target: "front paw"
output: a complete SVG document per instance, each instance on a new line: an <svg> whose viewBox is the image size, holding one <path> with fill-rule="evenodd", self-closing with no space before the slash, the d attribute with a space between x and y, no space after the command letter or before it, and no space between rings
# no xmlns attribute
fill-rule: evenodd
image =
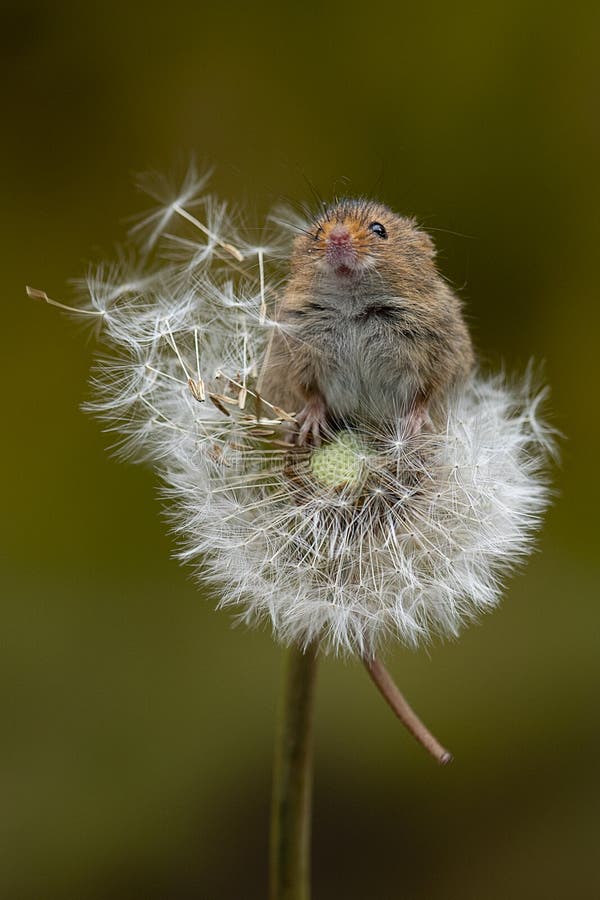
<svg viewBox="0 0 600 900"><path fill-rule="evenodd" d="M321 436L325 429L327 418L327 410L324 399L319 395L315 395L309 399L305 406L296 417L299 428L295 443L299 446L304 446L310 434L312 443L314 447L320 447L321 443Z"/></svg>

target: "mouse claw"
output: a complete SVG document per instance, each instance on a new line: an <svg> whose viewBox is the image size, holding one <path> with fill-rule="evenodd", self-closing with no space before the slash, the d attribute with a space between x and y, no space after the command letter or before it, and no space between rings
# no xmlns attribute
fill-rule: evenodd
<svg viewBox="0 0 600 900"><path fill-rule="evenodd" d="M300 427L296 442L298 446L305 446L309 435L311 436L312 445L315 447L320 447L322 442L321 437L322 430L326 423L327 416L325 402L320 396L316 395L309 400L295 419Z"/></svg>
<svg viewBox="0 0 600 900"><path fill-rule="evenodd" d="M313 419L307 418L300 430L297 442L299 446L303 446L306 444L308 436L310 433L312 445L316 448L320 447L322 442L321 439L320 423L318 419Z"/></svg>

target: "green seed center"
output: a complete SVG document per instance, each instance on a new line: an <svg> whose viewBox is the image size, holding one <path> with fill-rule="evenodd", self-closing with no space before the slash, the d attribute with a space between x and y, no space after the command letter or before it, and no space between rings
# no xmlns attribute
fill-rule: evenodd
<svg viewBox="0 0 600 900"><path fill-rule="evenodd" d="M326 487L332 489L341 489L345 487L360 487L363 483L365 472L365 448L362 442L352 431L341 431L333 441L315 450L311 458L311 470L313 477Z"/></svg>

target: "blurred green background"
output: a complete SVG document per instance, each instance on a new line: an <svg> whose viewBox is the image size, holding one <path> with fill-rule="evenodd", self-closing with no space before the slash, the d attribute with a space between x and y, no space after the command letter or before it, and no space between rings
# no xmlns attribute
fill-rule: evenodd
<svg viewBox="0 0 600 900"><path fill-rule="evenodd" d="M554 424L567 435L555 481L558 493L541 538L540 551L510 583L502 607L456 642L416 653L397 648L388 663L417 709L456 755L454 766L440 771L397 724L356 663L326 660L319 680L314 838L314 898L407 898L411 900L599 897L600 784L597 413L599 200L598 5L581 3L299 4L106 3L97 4L3 2L0 29L2 52L3 343L1 719L0 895L14 900L264 898L271 752L281 656L268 634L235 628L170 557L174 546L161 521L152 472L110 460L100 425L80 412L94 346L69 319L24 297L25 282L67 299L69 279L83 274L88 260L110 256L126 231L125 217L143 207L131 174L151 167L168 172L192 154L216 165L215 190L261 215L283 197L310 200L306 177L326 196L340 189L375 194L401 211L417 215L438 241L441 268L464 295L479 351L488 364L522 370L530 356L545 361Z"/></svg>

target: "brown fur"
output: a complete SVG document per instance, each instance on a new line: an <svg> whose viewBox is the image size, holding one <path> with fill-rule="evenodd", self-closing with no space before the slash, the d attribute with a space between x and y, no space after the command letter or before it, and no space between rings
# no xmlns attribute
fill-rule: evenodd
<svg viewBox="0 0 600 900"><path fill-rule="evenodd" d="M468 375L474 363L472 344L461 310L461 303L435 268L433 242L411 219L397 215L383 205L365 200L344 200L326 209L310 234L302 234L294 240L290 274L278 315L278 324L264 369L262 392L266 399L295 412L316 399L326 411L326 419L359 417L378 420L409 414L417 407L435 416L451 386ZM333 229L344 225L357 263L352 270L334 269L327 255ZM374 221L382 224L388 233L385 240L368 228Z"/></svg>

